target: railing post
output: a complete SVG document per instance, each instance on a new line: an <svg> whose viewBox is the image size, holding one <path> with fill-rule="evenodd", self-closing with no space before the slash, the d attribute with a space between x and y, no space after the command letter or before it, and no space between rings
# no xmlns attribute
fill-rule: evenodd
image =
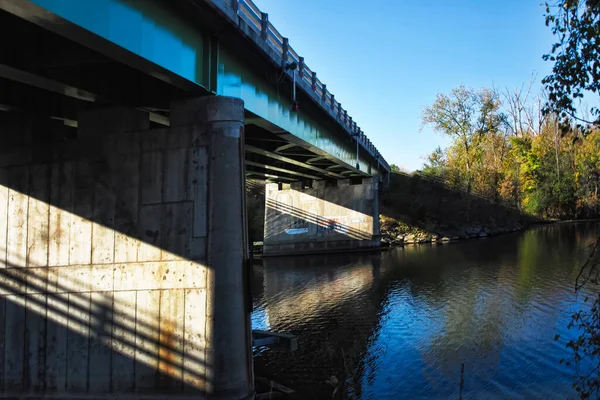
<svg viewBox="0 0 600 400"><path fill-rule="evenodd" d="M284 37L283 39L282 52L282 68L286 69L285 68L288 62L289 57L288 52L289 54L289 39Z"/></svg>
<svg viewBox="0 0 600 400"><path fill-rule="evenodd" d="M316 82L317 78L316 76L316 72L313 71L312 74L311 87L313 92L316 92Z"/></svg>
<svg viewBox="0 0 600 400"><path fill-rule="evenodd" d="M331 110L334 110L335 106L335 99L334 94L331 94L331 102L330 106Z"/></svg>
<svg viewBox="0 0 600 400"><path fill-rule="evenodd" d="M267 40L268 28L268 23L269 25L268 18L268 14L263 12L262 14L261 23L261 35L262 39L266 41Z"/></svg>
<svg viewBox="0 0 600 400"><path fill-rule="evenodd" d="M351 116L348 116L348 124L352 135L354 135L355 134L354 129L353 120Z"/></svg>
<svg viewBox="0 0 600 400"><path fill-rule="evenodd" d="M343 119L345 124L347 124L348 119L347 110L344 110L344 115Z"/></svg>
<svg viewBox="0 0 600 400"><path fill-rule="evenodd" d="M341 111L342 111L341 107L341 103L339 101L338 103L338 107L337 118L340 119L341 119Z"/></svg>
<svg viewBox="0 0 600 400"><path fill-rule="evenodd" d="M305 68L304 61L304 57L299 57L298 73L299 79L300 80L302 81L304 76L304 66Z"/></svg>
<svg viewBox="0 0 600 400"><path fill-rule="evenodd" d="M239 9L239 5L238 0L231 0L231 4L232 8L236 15L238 15Z"/></svg>
<svg viewBox="0 0 600 400"><path fill-rule="evenodd" d="M327 94L326 88L326 84L322 84L322 99L321 99L324 104L326 101L326 92Z"/></svg>

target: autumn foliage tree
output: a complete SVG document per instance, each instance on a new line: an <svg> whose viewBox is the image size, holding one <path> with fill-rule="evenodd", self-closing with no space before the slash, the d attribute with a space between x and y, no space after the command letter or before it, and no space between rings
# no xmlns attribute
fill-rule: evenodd
<svg viewBox="0 0 600 400"><path fill-rule="evenodd" d="M447 149L436 148L427 158L422 173L443 180L447 185L486 197L493 201L518 208L525 212L539 217L560 219L592 217L599 216L598 195L598 179L600 151L600 131L590 128L586 136L573 124L566 132L560 129L559 117L554 114L542 115L542 95L522 96L520 90L508 91L501 97L492 89L472 90L461 86L447 95L438 95L434 103L424 109L423 123L433 125L435 130L453 139Z"/></svg>
<svg viewBox="0 0 600 400"><path fill-rule="evenodd" d="M485 140L487 135L491 135L497 132L502 120L499 110L499 100L495 91L484 89L476 91L461 86L451 91L449 95L439 94L433 104L425 108L423 112L423 123L432 125L434 130L454 138L455 148L455 158L459 158L464 166L464 178L466 189L470 193L475 176L474 171L476 164L481 161L481 145Z"/></svg>
<svg viewBox="0 0 600 400"><path fill-rule="evenodd" d="M560 119L562 130L565 134L574 122L585 139L573 158L578 184L578 204L598 211L598 177L600 170L598 145L599 141L600 111L597 106L590 108L591 118L581 117L581 101L584 97L597 103L600 89L600 0L560 0L555 3L546 3L546 25L551 27L557 41L552 47L549 54L544 55L544 59L553 62L552 73L543 80L549 93L545 113L557 115ZM578 379L572 384L582 399L594 397L598 398L600 393L600 297L598 268L600 267L600 237L576 280L576 291L587 285L593 295L585 298L591 305L574 314L569 328L578 329L579 336L566 345L573 350L573 361L578 367L583 360L588 367L578 371ZM572 144L579 142L579 136L574 136Z"/></svg>

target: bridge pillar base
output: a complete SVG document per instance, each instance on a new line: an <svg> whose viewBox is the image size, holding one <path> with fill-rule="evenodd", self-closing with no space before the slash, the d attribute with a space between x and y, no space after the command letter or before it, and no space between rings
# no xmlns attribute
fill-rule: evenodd
<svg viewBox="0 0 600 400"><path fill-rule="evenodd" d="M342 252L380 247L378 205L378 178L362 178L361 180L313 181L312 187L302 187L301 183L293 183L288 187L277 184L267 184L266 189L265 226L263 246L263 256Z"/></svg>
<svg viewBox="0 0 600 400"><path fill-rule="evenodd" d="M0 134L0 141L9 140L0 151L0 337L5 345L0 350L0 364L11 365L0 385L0 393L5 397L101 398L176 398L241 399L253 396L251 333L245 286L246 234L244 208L243 132L244 108L241 99L206 97L172 104L170 127L151 129L148 113L120 107L92 110L80 116L78 132L53 131L55 127L11 120Z"/></svg>

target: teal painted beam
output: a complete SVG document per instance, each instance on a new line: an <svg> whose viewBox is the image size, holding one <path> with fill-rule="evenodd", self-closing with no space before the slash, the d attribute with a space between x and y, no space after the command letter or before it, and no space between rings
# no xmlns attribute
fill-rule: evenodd
<svg viewBox="0 0 600 400"><path fill-rule="evenodd" d="M226 47L220 46L217 80L217 93L226 96L238 97L243 99L248 110L284 130L289 132L298 138L320 149L342 161L354 167L356 163L356 150L355 145L341 139L324 128L322 123L308 115L291 111L292 101L278 95L276 87L263 78L258 76L250 69L238 62L233 54ZM359 162L361 171L368 172L368 160L361 158Z"/></svg>
<svg viewBox="0 0 600 400"><path fill-rule="evenodd" d="M302 113L291 113L291 100L278 96L276 86L264 80L263 75L241 62L224 44L220 44L217 52L217 44L199 27L190 23L162 2L154 0L29 0L33 3L139 56L192 83L220 95L239 97L244 100L246 109L311 145L320 149L351 166L357 166L355 145L332 134L316 119ZM359 158L360 171L369 172L370 159Z"/></svg>
<svg viewBox="0 0 600 400"><path fill-rule="evenodd" d="M183 22L176 12L159 1L143 0L29 0L33 3L163 68L202 87L210 86L205 74L203 57L207 43L204 33L197 28Z"/></svg>

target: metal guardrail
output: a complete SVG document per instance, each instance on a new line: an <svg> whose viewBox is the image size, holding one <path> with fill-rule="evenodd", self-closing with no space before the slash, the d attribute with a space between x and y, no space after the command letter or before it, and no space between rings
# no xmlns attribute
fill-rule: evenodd
<svg viewBox="0 0 600 400"><path fill-rule="evenodd" d="M317 78L317 74L306 65L303 57L299 56L289 45L288 39L283 37L273 25L268 21L268 14L263 12L250 0L224 0L225 4L257 34L274 52L282 61L282 66L288 63L294 62L298 65L297 72L297 81L333 118L345 128L350 135L362 145L387 171L391 170L388 164L377 149L348 114L346 110L342 108L341 104L322 82Z"/></svg>

